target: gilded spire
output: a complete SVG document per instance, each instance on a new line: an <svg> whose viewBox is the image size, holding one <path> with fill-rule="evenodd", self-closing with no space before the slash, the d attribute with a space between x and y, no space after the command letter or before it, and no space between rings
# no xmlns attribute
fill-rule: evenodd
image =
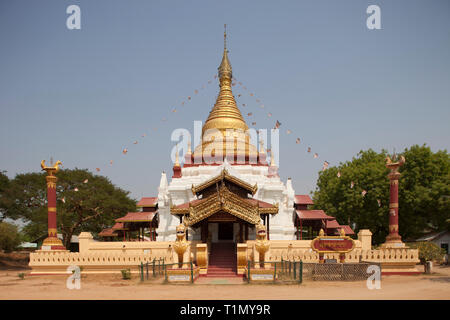
<svg viewBox="0 0 450 320"><path fill-rule="evenodd" d="M234 149L235 155L240 154L245 154L246 158L250 156L255 157L258 155L257 148L250 144L250 138L247 132L248 127L237 105L232 92L232 68L228 58L226 24L225 24L224 39L224 48L222 60L218 70L219 84L220 90L214 106L211 111L202 129L202 145L197 146L194 152L194 158L207 149L208 145L213 144L208 149L214 148L216 155L220 148L219 144L222 144L224 156L227 149L231 148ZM231 145L227 148L225 142L229 129L238 131L233 134L233 141L230 141ZM212 129L220 131L223 137L223 142L218 142L213 143L213 139L218 138L212 133Z"/></svg>
<svg viewBox="0 0 450 320"><path fill-rule="evenodd" d="M232 69L227 54L228 53L226 45L226 29L224 35L224 49L222 61L218 69L219 82L220 90L216 102L207 119L203 127L202 137L207 129L217 129L224 133L226 129L238 129L244 131L248 130L248 127L245 122L233 96L231 85L232 79Z"/></svg>
<svg viewBox="0 0 450 320"><path fill-rule="evenodd" d="M225 78L230 80L231 82L232 76L232 69L227 55L228 51L226 45L226 23L224 26L225 30L224 31L224 49L222 61L218 69L219 80L222 86L222 79Z"/></svg>

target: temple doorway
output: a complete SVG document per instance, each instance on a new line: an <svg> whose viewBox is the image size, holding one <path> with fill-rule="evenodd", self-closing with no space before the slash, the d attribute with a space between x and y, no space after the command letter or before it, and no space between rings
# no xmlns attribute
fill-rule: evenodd
<svg viewBox="0 0 450 320"><path fill-rule="evenodd" d="M233 240L233 223L229 222L222 222L224 223L219 223L218 228L218 240L221 241L226 241Z"/></svg>

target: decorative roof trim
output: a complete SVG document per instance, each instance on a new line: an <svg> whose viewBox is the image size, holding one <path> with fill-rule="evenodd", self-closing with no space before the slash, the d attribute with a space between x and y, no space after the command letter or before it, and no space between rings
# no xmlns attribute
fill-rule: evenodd
<svg viewBox="0 0 450 320"><path fill-rule="evenodd" d="M258 188L256 183L253 187L248 183L234 176L230 175L226 169L223 169L221 173L215 177L200 184L196 186L192 185L191 189L193 194L195 195L199 192L214 184L219 182L225 180L229 181L245 189L251 193L253 195L257 192Z"/></svg>

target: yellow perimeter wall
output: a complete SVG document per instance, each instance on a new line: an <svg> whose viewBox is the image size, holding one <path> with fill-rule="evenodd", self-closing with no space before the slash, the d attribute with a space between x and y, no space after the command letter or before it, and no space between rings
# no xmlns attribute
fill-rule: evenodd
<svg viewBox="0 0 450 320"><path fill-rule="evenodd" d="M163 259L168 263L176 263L176 255L172 248L173 242L102 242L94 241L91 234L83 231L79 236L79 252L55 251L48 251L40 250L30 254L30 260L31 274L68 274L67 267L74 265L82 267L82 273L118 273L123 269L129 269L134 273L138 272L140 263L151 262L155 259ZM404 248L382 249L372 250L371 243L371 231L362 229L358 234L358 238L355 242L355 249L346 254L346 262L354 262L365 261L382 263L382 271L390 270L392 272L416 272L415 265L419 263L418 250ZM310 262L318 262L318 254L311 249L310 240L271 240L269 250L266 256L266 262L284 260ZM238 271L242 273L248 260L254 260L257 254L254 245L256 241L248 241L243 244L238 244L237 249ZM193 261L201 268L201 273L205 273L208 263L208 255L204 253L206 246L198 241L190 241ZM325 259L335 259L339 261L338 254L325 254ZM197 260L197 246L199 250L199 256Z"/></svg>

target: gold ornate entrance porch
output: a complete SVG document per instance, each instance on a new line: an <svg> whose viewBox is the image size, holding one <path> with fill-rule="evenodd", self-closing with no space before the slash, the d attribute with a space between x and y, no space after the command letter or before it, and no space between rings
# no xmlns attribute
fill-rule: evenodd
<svg viewBox="0 0 450 320"><path fill-rule="evenodd" d="M269 215L278 213L278 204L272 204L252 198L255 194L257 190L257 185L252 186L246 182L229 174L225 168L219 175L203 183L196 186L192 186L192 191L197 199L180 205L171 207L171 214L178 215L181 221L188 227L200 229L201 241L210 245L214 242L222 242L243 243L249 239L249 229L260 223L265 222L269 235ZM217 234L212 234L211 224L218 224ZM237 232L234 232L234 225L238 226ZM237 259L235 255L229 259Z"/></svg>

